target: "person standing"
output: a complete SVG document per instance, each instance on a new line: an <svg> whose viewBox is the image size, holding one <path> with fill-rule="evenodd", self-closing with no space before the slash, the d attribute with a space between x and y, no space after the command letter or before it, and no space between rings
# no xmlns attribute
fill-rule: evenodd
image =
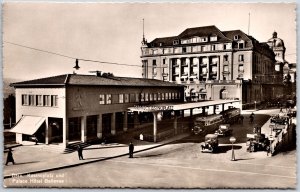
<svg viewBox="0 0 300 192"><path fill-rule="evenodd" d="M79 160L84 160L83 157L82 151L84 150L82 148L79 144L78 147L77 146Z"/></svg>
<svg viewBox="0 0 300 192"><path fill-rule="evenodd" d="M254 116L255 116L253 112L252 112L250 116L250 123L253 123L254 121Z"/></svg>
<svg viewBox="0 0 300 192"><path fill-rule="evenodd" d="M241 124L243 124L244 116L242 115L240 115L240 120Z"/></svg>
<svg viewBox="0 0 300 192"><path fill-rule="evenodd" d="M130 142L129 147L129 158L133 158L133 156L134 146L132 142Z"/></svg>
<svg viewBox="0 0 300 192"><path fill-rule="evenodd" d="M12 150L10 147L7 155L7 159L6 164L7 166L9 162L13 162L11 163L15 164L13 157Z"/></svg>

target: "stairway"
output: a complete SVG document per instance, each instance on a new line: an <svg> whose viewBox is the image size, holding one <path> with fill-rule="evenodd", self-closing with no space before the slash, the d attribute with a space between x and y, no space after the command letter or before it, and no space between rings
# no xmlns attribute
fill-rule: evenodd
<svg viewBox="0 0 300 192"><path fill-rule="evenodd" d="M77 142L73 142L68 144L66 149L73 150L73 151L77 151L78 145L79 145L83 148L90 146L92 145L88 143L84 143L80 141L75 141Z"/></svg>

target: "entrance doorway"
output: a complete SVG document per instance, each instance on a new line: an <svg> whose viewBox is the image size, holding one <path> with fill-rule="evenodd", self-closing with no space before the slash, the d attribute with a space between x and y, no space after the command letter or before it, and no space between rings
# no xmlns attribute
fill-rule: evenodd
<svg viewBox="0 0 300 192"><path fill-rule="evenodd" d="M69 118L69 141L76 141L81 140L81 118L79 117L75 117L73 118Z"/></svg>

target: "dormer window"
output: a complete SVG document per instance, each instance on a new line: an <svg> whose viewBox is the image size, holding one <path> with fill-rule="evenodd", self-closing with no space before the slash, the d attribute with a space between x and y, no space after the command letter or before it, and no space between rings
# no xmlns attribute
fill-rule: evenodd
<svg viewBox="0 0 300 192"><path fill-rule="evenodd" d="M173 45L178 45L179 44L179 40L174 40L173 43Z"/></svg>
<svg viewBox="0 0 300 192"><path fill-rule="evenodd" d="M210 41L217 41L217 37L218 36L214 35L210 37Z"/></svg>
<svg viewBox="0 0 300 192"><path fill-rule="evenodd" d="M163 47L163 43L159 43L160 48L162 45Z"/></svg>
<svg viewBox="0 0 300 192"><path fill-rule="evenodd" d="M244 47L244 42L239 42L238 44L238 48L241 49L245 48Z"/></svg>
<svg viewBox="0 0 300 192"><path fill-rule="evenodd" d="M238 40L239 39L239 35L235 35L234 38L234 40Z"/></svg>

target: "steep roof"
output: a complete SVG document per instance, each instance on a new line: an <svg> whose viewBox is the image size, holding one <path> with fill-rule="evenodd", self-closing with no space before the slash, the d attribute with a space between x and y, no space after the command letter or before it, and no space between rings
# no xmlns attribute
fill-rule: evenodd
<svg viewBox="0 0 300 192"><path fill-rule="evenodd" d="M217 35L220 39L217 41L231 41L227 37L222 34L222 33L216 26L212 25L213 26L205 26L192 28L188 28L181 33L178 37L182 39L187 38L194 36L204 37L207 36Z"/></svg>
<svg viewBox="0 0 300 192"><path fill-rule="evenodd" d="M123 77L106 77L90 75L68 74L63 75L55 76L38 79L13 83L12 82L11 86L16 87L36 86L40 87L47 86L58 86L73 85L96 86L134 86L141 87L139 86L152 87L176 87L183 86L174 83L163 81L152 79L137 78Z"/></svg>
<svg viewBox="0 0 300 192"><path fill-rule="evenodd" d="M161 47L170 46L174 46L173 43L174 40L187 39L193 37L210 37L214 35L216 35L218 38L216 42L222 42L224 43L233 41L233 35L229 32L228 31L226 35L215 26L211 25L212 26L206 26L190 28L185 29L184 31L177 36L172 36L168 37L158 38L155 39L149 43L148 44L149 47L154 47L163 46ZM209 42L200 42L196 44L206 44ZM244 33L238 30L235 30L240 32L238 33L244 34ZM246 38L246 37L247 36L243 35L242 36ZM180 47L180 44L176 45ZM162 43L162 45L159 44ZM233 32L235 31L230 31Z"/></svg>

